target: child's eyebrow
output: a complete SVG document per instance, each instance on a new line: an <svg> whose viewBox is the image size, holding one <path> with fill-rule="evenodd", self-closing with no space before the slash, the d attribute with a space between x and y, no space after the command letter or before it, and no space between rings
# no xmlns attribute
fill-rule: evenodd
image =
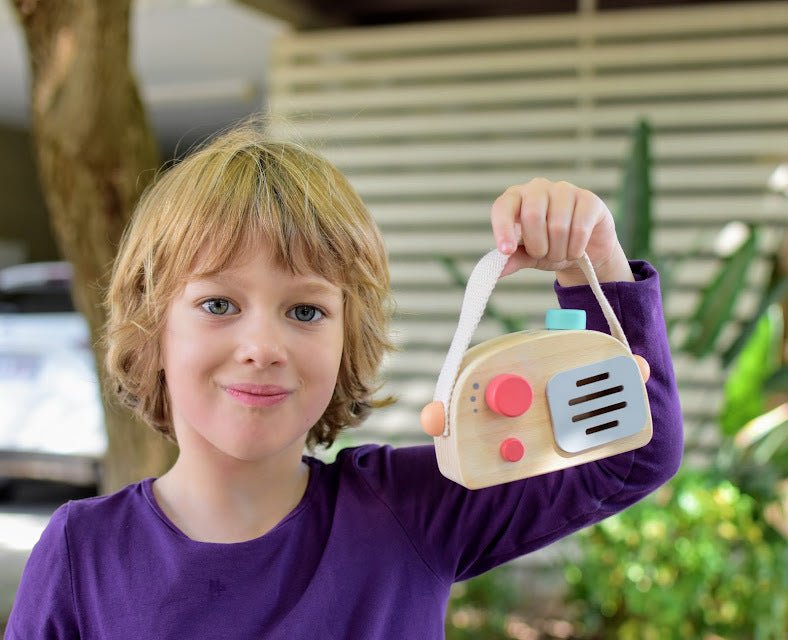
<svg viewBox="0 0 788 640"><path fill-rule="evenodd" d="M299 289L308 293L318 293L316 294L324 293L330 295L341 294L341 288L326 283L315 281L308 281L303 283L297 282L293 285Z"/></svg>
<svg viewBox="0 0 788 640"><path fill-rule="evenodd" d="M334 295L341 294L342 290L338 287L327 282L317 280L297 278L287 282L287 288L310 294L319 294ZM192 283L213 283L224 285L241 284L237 279L225 274L208 274L195 276L189 280Z"/></svg>
<svg viewBox="0 0 788 640"><path fill-rule="evenodd" d="M234 283L234 278L224 276L220 274L201 274L199 275L192 275L186 279L187 284L201 284L212 283L222 285L230 285Z"/></svg>

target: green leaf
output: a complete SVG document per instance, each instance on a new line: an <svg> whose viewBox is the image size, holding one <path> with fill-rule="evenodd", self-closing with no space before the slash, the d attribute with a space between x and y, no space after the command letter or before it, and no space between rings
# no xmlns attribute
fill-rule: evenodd
<svg viewBox="0 0 788 640"><path fill-rule="evenodd" d="M770 354L772 350L773 319L767 314L762 316L750 338L738 357L725 382L723 404L719 418L720 428L724 434L731 436L737 433L745 424L765 411L765 399L763 391L763 385L773 366L767 368Z"/></svg>
<svg viewBox="0 0 788 640"><path fill-rule="evenodd" d="M739 295L743 289L747 272L757 254L757 232L751 225L747 239L735 252L724 260L719 272L710 285L706 288L690 322L690 330L682 349L698 358L704 357L712 351L723 328L729 321Z"/></svg>
<svg viewBox="0 0 788 640"><path fill-rule="evenodd" d="M626 255L633 259L647 259L651 256L652 200L650 140L652 129L647 120L639 120L632 132L631 152L623 167L623 177L619 192L615 218L619 239Z"/></svg>
<svg viewBox="0 0 788 640"><path fill-rule="evenodd" d="M743 327L741 332L736 339L727 350L723 353L722 358L723 366L727 367L737 356L754 331L758 321L770 306L788 296L788 276L785 276L780 279L773 282L771 286L766 289L755 313Z"/></svg>

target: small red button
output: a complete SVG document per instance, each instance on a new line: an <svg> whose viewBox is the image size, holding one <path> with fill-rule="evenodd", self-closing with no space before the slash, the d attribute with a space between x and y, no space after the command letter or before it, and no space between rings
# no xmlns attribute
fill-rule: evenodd
<svg viewBox="0 0 788 640"><path fill-rule="evenodd" d="M485 401L492 411L501 415L509 417L520 416L530 408L533 397L532 389L529 383L522 377L512 374L501 374L494 377L487 386L485 390Z"/></svg>
<svg viewBox="0 0 788 640"><path fill-rule="evenodd" d="M501 443L500 450L501 455L506 461L515 462L521 460L524 454L524 445L516 438L508 438Z"/></svg>

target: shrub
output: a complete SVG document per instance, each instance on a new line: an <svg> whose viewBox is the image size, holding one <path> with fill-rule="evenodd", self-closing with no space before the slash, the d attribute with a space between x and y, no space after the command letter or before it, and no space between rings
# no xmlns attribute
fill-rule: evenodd
<svg viewBox="0 0 788 640"><path fill-rule="evenodd" d="M783 538L760 518L760 510L755 500L727 480L699 472L683 472L649 498L576 536L580 546L580 561L566 565L565 576L569 585L569 601L579 608L583 637L626 640L661 640L694 638L777 640L788 635L788 551Z"/></svg>

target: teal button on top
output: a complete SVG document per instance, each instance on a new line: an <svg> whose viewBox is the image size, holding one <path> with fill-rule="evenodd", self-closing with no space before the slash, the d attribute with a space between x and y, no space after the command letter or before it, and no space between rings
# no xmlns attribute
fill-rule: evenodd
<svg viewBox="0 0 788 640"><path fill-rule="evenodd" d="M553 309L546 312L545 326L549 330L584 330L586 327L586 311L577 309Z"/></svg>

